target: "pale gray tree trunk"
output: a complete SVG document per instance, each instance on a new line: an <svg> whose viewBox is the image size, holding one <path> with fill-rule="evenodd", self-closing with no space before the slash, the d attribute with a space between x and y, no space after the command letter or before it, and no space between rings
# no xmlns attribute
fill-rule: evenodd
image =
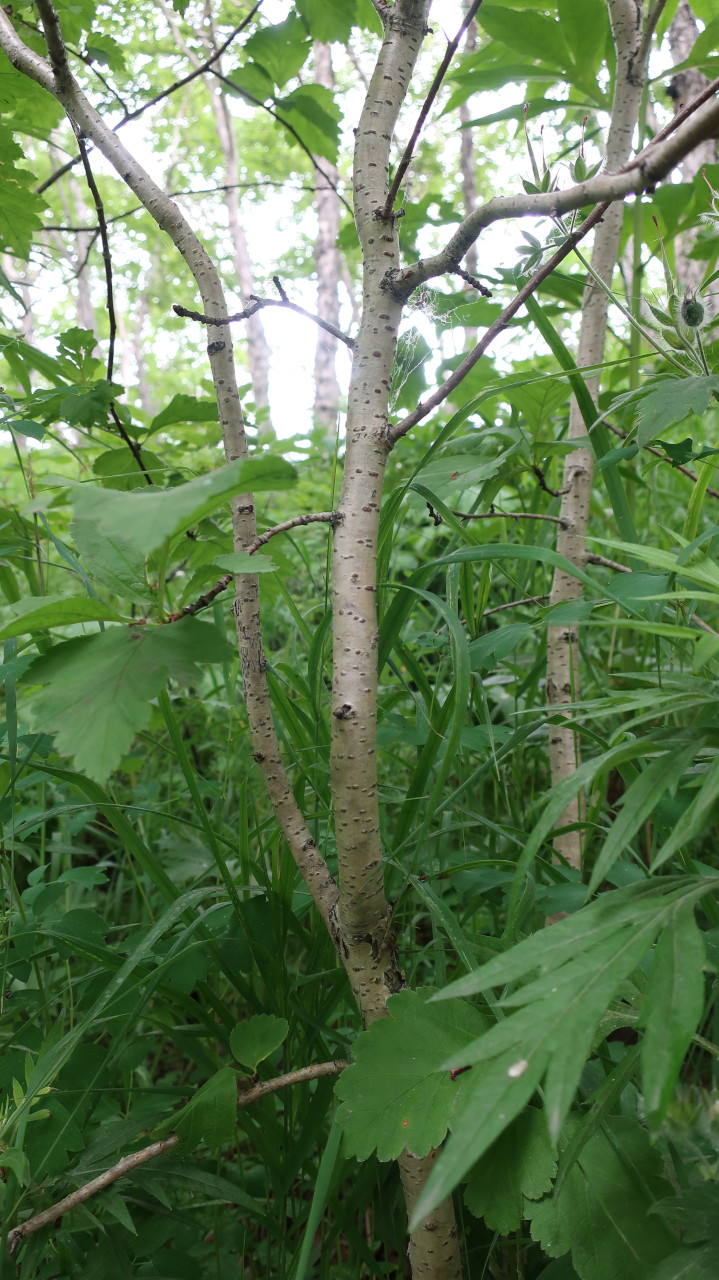
<svg viewBox="0 0 719 1280"><path fill-rule="evenodd" d="M643 50L643 0L608 0L617 64L611 122L606 143L605 167L609 174L621 168L629 159L646 71L647 52ZM593 453L589 446L579 446L565 457L557 551L578 568L584 569L586 557L585 541L589 516L593 474ZM550 710L558 711L580 698L578 635L576 625L548 626L546 695ZM590 280L585 290L576 362L579 367L601 363L604 355L608 307L607 295ZM618 255L624 207L617 203L609 208L595 232L591 263L598 276L610 287ZM553 785L570 775L580 762L579 741L571 725L550 725L550 764ZM554 574L550 600L553 605L575 599L582 590L576 578L559 568ZM577 828L555 837L555 849L571 866L580 867L582 852L580 833ZM575 398L570 401L569 440L586 436L586 427ZM570 804L557 825L577 824L580 816L578 800ZM600 379L592 377L586 385L596 398Z"/></svg>
<svg viewBox="0 0 719 1280"><path fill-rule="evenodd" d="M695 17L687 0L679 0L677 10L669 27L668 34L673 63L677 65L685 61L691 52L699 33ZM689 256L696 238L696 230L677 236L674 242L675 261L678 285L683 290L695 291L700 285L706 269L706 263ZM670 84L670 94L676 112L703 89L709 81L696 67L675 74ZM715 164L717 159L717 140L709 138L702 143L686 157L680 168L683 181L691 182L705 165Z"/></svg>
<svg viewBox="0 0 719 1280"><path fill-rule="evenodd" d="M340 220L340 207L337 193L338 171L323 157L315 175L316 188L315 203L317 218L317 233L315 241L315 265L317 277L317 315L339 328L339 298L340 256L337 244ZM314 368L315 390L313 417L316 424L322 427L329 439L334 440L340 403L340 391L336 368L338 341L332 334L318 328ZM314 42L314 71L316 83L334 92L335 86L330 45Z"/></svg>
<svg viewBox="0 0 719 1280"><path fill-rule="evenodd" d="M255 290L251 260L239 210L239 162L234 124L222 82L218 80L209 85L209 95L222 155L225 181L223 195L227 213L234 268L239 292L244 305ZM260 314L256 313L246 321L247 357L259 433L273 433L270 411L269 389L270 352ZM184 40L170 6L163 0L156 0L167 21L177 46L195 68L200 65L200 61ZM205 7L205 20L209 34L203 33L205 44L210 55L217 47L214 26L214 16L211 3L207 0ZM215 64L218 72L222 73L222 62L219 58Z"/></svg>

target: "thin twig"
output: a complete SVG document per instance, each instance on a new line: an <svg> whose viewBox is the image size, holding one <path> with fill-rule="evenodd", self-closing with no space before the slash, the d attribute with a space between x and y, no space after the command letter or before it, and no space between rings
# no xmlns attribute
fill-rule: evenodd
<svg viewBox="0 0 719 1280"><path fill-rule="evenodd" d="M655 0L653 7L648 15L636 61L637 66L645 66L648 55L649 48L659 19L666 5L667 0Z"/></svg>
<svg viewBox="0 0 719 1280"><path fill-rule="evenodd" d="M208 70L215 61L220 58L234 40L250 23L260 6L261 0L258 0L250 12L230 34L217 51L200 66L131 112L127 113L113 128L114 133L155 105L170 96ZM42 193L79 162L81 156L76 156L56 171L37 188L37 194Z"/></svg>
<svg viewBox="0 0 719 1280"><path fill-rule="evenodd" d="M655 456L661 461L668 464L674 469L680 472L690 479L695 485L698 480L696 474L689 468L682 464L674 463L670 457L654 446L648 445L644 445L643 449ZM627 433L617 426L607 422L608 429L620 438L626 440L628 437ZM718 491L707 486L706 493L714 498L719 499L719 491Z"/></svg>
<svg viewBox="0 0 719 1280"><path fill-rule="evenodd" d="M88 1200L129 1172L170 1150L177 1145L179 1138L177 1134L170 1135L144 1148L123 1157L112 1167L68 1195L45 1210L10 1230L6 1240L11 1254L15 1253L26 1238L59 1219L65 1214ZM347 1060L334 1060L301 1068L261 1083L240 1094L237 1102L239 1111L285 1087L319 1078L340 1074L348 1065Z"/></svg>
<svg viewBox="0 0 719 1280"><path fill-rule="evenodd" d="M550 598L548 594L536 597L528 597L495 606L483 612L482 617L486 617L501 611L524 605L540 605Z"/></svg>
<svg viewBox="0 0 719 1280"><path fill-rule="evenodd" d="M259 187L285 188L289 186L291 190L314 193L319 189L315 186L303 183L291 184L273 180L257 180L227 184L220 184L207 188L194 190L190 189L181 189L164 193L170 198L202 196L237 189L248 189L255 190ZM82 232L98 234L98 227L90 225L48 224L43 225L42 230L48 232L59 232L76 234ZM137 204L122 212L106 218L107 225L123 220L139 212L146 212L145 205Z"/></svg>
<svg viewBox="0 0 719 1280"><path fill-rule="evenodd" d="M598 554L591 553L586 556L587 563L596 565L611 569L616 572L629 573L632 571L628 567Z"/></svg>
<svg viewBox="0 0 719 1280"><path fill-rule="evenodd" d="M84 137L80 128L73 119L68 116L76 138L87 184L93 199L98 220L98 227L102 248L106 285L107 310L109 319L109 345L106 371L107 381L112 382L117 324L114 303L112 258L103 202L91 166ZM140 445L127 432L120 418L113 399L109 405L109 410L119 434L132 454L148 485L152 485L153 481L143 460Z"/></svg>
<svg viewBox="0 0 719 1280"><path fill-rule="evenodd" d="M390 442L394 444L435 408L449 397L483 355L497 336L506 327L508 322L520 309L525 301L573 250L575 246L601 219L609 206L606 202L596 207L548 261L534 273L485 333L480 341L458 366L450 377L424 402L402 420L389 428L388 435Z"/></svg>
<svg viewBox="0 0 719 1280"><path fill-rule="evenodd" d="M515 520L525 519L551 522L562 525L567 523L560 517L537 513L511 513L500 510L491 505L489 511L484 513L468 513L453 509L452 514L456 517L463 520L483 520L495 518L507 518ZM432 519L435 526L442 524L442 515L436 511L431 503L427 501L427 507L429 515Z"/></svg>
<svg viewBox="0 0 719 1280"><path fill-rule="evenodd" d="M276 535L287 531L292 528L319 522L329 523L334 526L341 517L336 511L300 515L287 520L271 528L254 539L245 550L248 555L253 555ZM226 573L209 590L178 612L169 614L167 621L174 622L185 616L191 616L210 605L218 595L230 585L235 577L234 573Z"/></svg>
<svg viewBox="0 0 719 1280"><path fill-rule="evenodd" d="M379 216L386 219L391 216L396 198L402 181L411 161L418 138L434 102L443 80L461 39L481 6L482 0L473 0L455 37L448 42L444 55L420 111L413 131L397 168L384 206Z"/></svg>
<svg viewBox="0 0 719 1280"><path fill-rule="evenodd" d="M644 154L661 142L672 133L688 118L695 113L697 109L712 97L719 91L719 76L701 90L693 99L674 115L668 123L651 138L644 149Z"/></svg>
<svg viewBox="0 0 719 1280"><path fill-rule="evenodd" d="M322 329L344 343L351 351L354 347L354 340L330 322L298 305L290 301L280 281L279 277L275 275L272 280L280 294L280 299L263 299L253 295L249 295L249 305L240 312L221 318L211 317L197 311L188 309L178 304L173 304L172 310L180 317L191 319L208 326L222 326L248 319L262 309L269 307L279 307L292 310L310 320Z"/></svg>

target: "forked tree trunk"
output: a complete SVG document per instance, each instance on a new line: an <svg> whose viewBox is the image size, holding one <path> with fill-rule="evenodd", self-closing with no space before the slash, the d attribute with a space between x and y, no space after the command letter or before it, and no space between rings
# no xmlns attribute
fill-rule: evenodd
<svg viewBox="0 0 719 1280"><path fill-rule="evenodd" d="M643 0L607 0L616 54L616 75L611 122L606 142L605 168L610 174L620 169L629 159L646 70L647 53L643 46ZM580 569L585 567L587 530L593 479L593 451L588 445L574 448L565 458L557 551ZM546 698L551 711L558 711L580 698L578 634L576 625L548 626ZM576 362L580 368L600 363L604 356L608 308L608 296L589 279L585 289ZM610 287L618 255L624 206L617 204L610 206L596 230L591 260L594 271ZM571 725L550 725L550 764L553 785L570 775L580 763L579 741ZM557 853L573 867L581 866L582 849L579 826L579 802L575 798L558 823L574 828L554 838ZM582 590L575 576L556 568L550 597L551 605L573 600ZM587 428L575 399L570 400L569 440L585 437ZM595 400L600 379L593 377L586 382Z"/></svg>

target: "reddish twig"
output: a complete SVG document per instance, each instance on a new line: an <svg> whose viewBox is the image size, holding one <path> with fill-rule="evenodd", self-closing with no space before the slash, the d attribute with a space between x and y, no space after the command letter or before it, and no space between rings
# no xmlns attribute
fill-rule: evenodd
<svg viewBox="0 0 719 1280"><path fill-rule="evenodd" d="M419 114L414 129L396 170L384 207L378 211L378 216L386 219L391 217L395 200L402 181L411 161L418 138L434 102L448 68L462 37L479 10L482 0L473 0L455 37L448 42L444 55Z"/></svg>
<svg viewBox="0 0 719 1280"><path fill-rule="evenodd" d="M269 529L254 539L245 550L248 555L254 555L275 536L293 528L321 522L335 525L341 517L334 510L329 512L309 513L291 518ZM209 590L178 612L169 614L167 621L174 622L185 616L191 616L210 605L220 593L230 585L236 575L227 572Z"/></svg>
<svg viewBox="0 0 719 1280"><path fill-rule="evenodd" d="M532 295L543 281L549 277L576 246L601 219L609 206L608 201L597 206L542 267L535 272L487 330L480 341L458 366L450 376L437 390L401 421L390 427L388 433L390 443L394 444L435 408L449 397L483 355L497 336L506 328L508 322L520 309L528 297Z"/></svg>

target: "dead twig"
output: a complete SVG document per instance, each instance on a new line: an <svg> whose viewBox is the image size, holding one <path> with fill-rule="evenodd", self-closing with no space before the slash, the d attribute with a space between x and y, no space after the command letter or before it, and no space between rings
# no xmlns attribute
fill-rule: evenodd
<svg viewBox="0 0 719 1280"><path fill-rule="evenodd" d="M265 299L249 294L249 304L242 311L226 317L212 317L175 303L172 308L177 316L194 320L207 326L222 326L248 319L262 309L269 307L279 307L291 310L310 320L322 329L344 343L351 351L354 347L354 340L334 325L290 300L278 276L274 275L272 280L280 295L279 299Z"/></svg>
<svg viewBox="0 0 719 1280"><path fill-rule="evenodd" d="M45 1210L8 1231L7 1243L10 1253L14 1254L26 1238L52 1223L96 1195L126 1174L172 1149L180 1141L177 1134L170 1135L120 1159L114 1166L69 1194ZM334 1060L301 1068L258 1084L241 1093L238 1098L238 1111L285 1087L328 1076L340 1074L348 1064L346 1060Z"/></svg>
<svg viewBox="0 0 719 1280"><path fill-rule="evenodd" d="M291 518L269 529L254 539L245 550L248 555L254 555L275 536L296 527L304 526L313 523L328 523L334 526L341 518L336 511L309 513ZM169 615L167 621L174 622L183 617L194 615L211 604L221 592L231 584L235 576L233 573L226 573L210 589L180 611Z"/></svg>

